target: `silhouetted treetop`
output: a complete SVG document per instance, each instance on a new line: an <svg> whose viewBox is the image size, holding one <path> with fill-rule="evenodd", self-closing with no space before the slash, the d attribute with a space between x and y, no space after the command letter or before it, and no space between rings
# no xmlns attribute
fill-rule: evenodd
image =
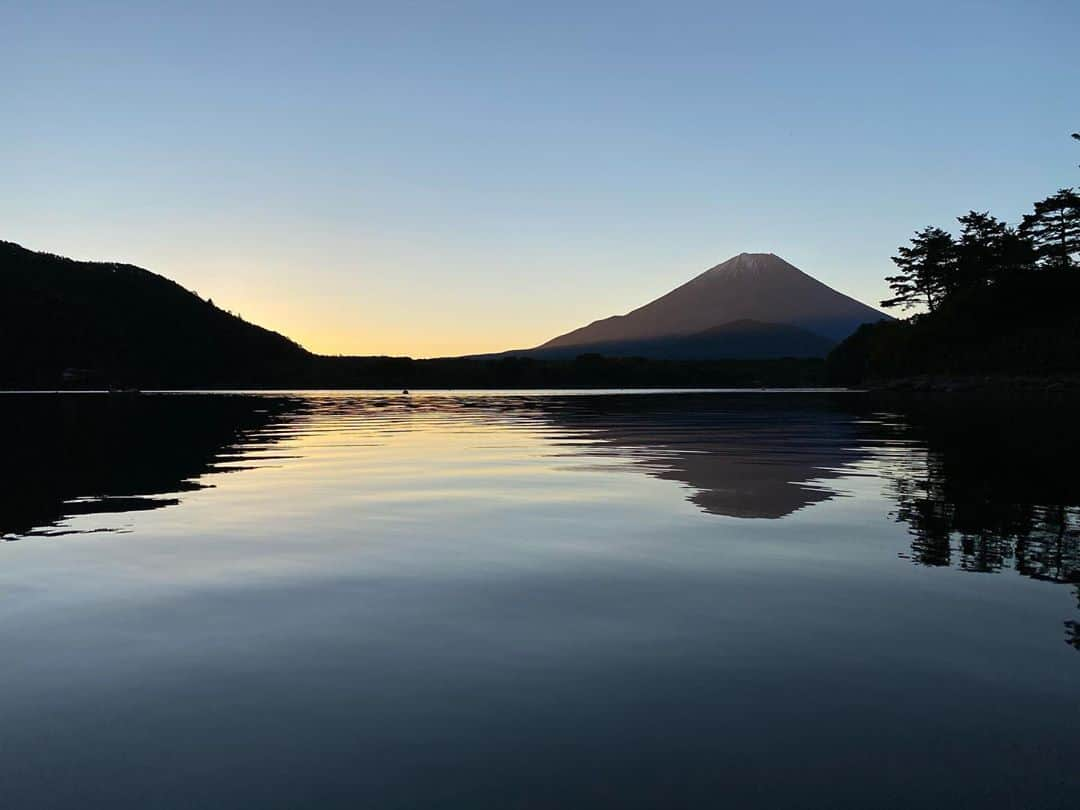
<svg viewBox="0 0 1080 810"><path fill-rule="evenodd" d="M1031 269L1034 259L1034 253L1030 242L1013 228L986 212L971 211L965 215L957 218L962 228L957 244L957 271L951 291L963 291L994 284L1011 274Z"/></svg>
<svg viewBox="0 0 1080 810"><path fill-rule="evenodd" d="M900 270L898 274L886 278L894 294L892 298L881 301L883 307L900 307L905 310L924 303L932 312L947 291L950 279L955 270L956 246L951 235L940 228L929 226L915 234L909 247L899 247L897 256L891 258Z"/></svg>
<svg viewBox="0 0 1080 810"><path fill-rule="evenodd" d="M1068 269L1077 267L1080 262L1080 197L1075 190L1066 188L1049 197L1034 204L1034 213L1025 216L1020 230L1032 243L1040 265L1047 268Z"/></svg>
<svg viewBox="0 0 1080 810"><path fill-rule="evenodd" d="M908 320L863 326L829 354L827 376L833 383L856 384L869 380L932 374L967 375L995 373L1034 375L1080 372L1080 314L1075 306L1080 294L1080 194L1067 187L1035 204L1018 229L984 211L972 210L958 218L960 229L956 237L935 225L920 229L892 259L899 272L886 278L893 295L880 303L886 307L924 310Z"/></svg>

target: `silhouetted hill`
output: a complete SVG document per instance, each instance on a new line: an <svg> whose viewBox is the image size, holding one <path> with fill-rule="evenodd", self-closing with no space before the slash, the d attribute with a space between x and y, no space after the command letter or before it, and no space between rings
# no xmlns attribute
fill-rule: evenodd
<svg viewBox="0 0 1080 810"><path fill-rule="evenodd" d="M1006 278L994 284L950 295L934 312L922 314L909 319L864 326L840 344L827 356L828 380L833 384L854 385L925 376L964 377L975 375L1005 375L1043 377L1056 374L1080 372L1080 316L1076 311L1076 301L1080 299L1080 272L1073 270L1035 270Z"/></svg>
<svg viewBox="0 0 1080 810"><path fill-rule="evenodd" d="M768 325L731 325L717 333L687 340L731 346L734 342L757 346L755 359L677 360L657 351L657 357L605 358L593 352L571 352L551 358L499 357L416 360L406 357L332 357L313 355L288 338L244 321L158 274L126 264L75 261L0 241L0 388L345 388L594 388L811 386L821 383L823 361L813 357L769 357L762 347L797 338L801 346L806 337Z"/></svg>
<svg viewBox="0 0 1080 810"><path fill-rule="evenodd" d="M148 386L159 383L168 385L267 384L288 379L307 364L311 355L295 342L224 311L172 281L147 270L124 264L75 261L46 253L34 252L7 241L0 243L0 385L54 385L59 381Z"/></svg>
<svg viewBox="0 0 1080 810"><path fill-rule="evenodd" d="M773 254L752 254L742 253L712 268L665 295L627 314L603 319L555 338L536 348L542 350L571 347L596 352L596 345L648 341L655 339L695 335L723 325L747 320L795 327L835 341L845 338L861 325L890 317L830 288Z"/></svg>
<svg viewBox="0 0 1080 810"><path fill-rule="evenodd" d="M684 360L732 359L739 358L754 359L792 357L823 357L836 345L834 341L795 326L744 319L720 325L697 333L644 339L599 342L583 347L575 345L563 346L548 346L509 354L519 354L548 359L573 358L583 350L611 357L640 357L654 359Z"/></svg>

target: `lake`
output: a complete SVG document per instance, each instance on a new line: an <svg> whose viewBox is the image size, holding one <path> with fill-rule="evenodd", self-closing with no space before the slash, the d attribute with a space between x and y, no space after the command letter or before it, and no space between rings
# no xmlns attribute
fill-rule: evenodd
<svg viewBox="0 0 1080 810"><path fill-rule="evenodd" d="M868 394L805 392L620 393L281 392L272 394L0 394L6 437L0 512L0 786L7 808L208 808L889 807L1075 807L1080 790L1080 443L1072 405L1041 399L995 405L973 400L882 400Z"/></svg>

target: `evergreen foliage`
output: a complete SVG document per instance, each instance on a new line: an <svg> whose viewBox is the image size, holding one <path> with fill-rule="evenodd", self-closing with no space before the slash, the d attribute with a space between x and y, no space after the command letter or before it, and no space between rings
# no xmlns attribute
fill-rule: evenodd
<svg viewBox="0 0 1080 810"><path fill-rule="evenodd" d="M1035 375L1080 371L1080 315L1075 304L1080 299L1080 195L1068 187L1036 203L1017 229L985 211L973 210L958 218L958 235L931 225L916 232L907 246L901 246L893 260L899 272L886 278L894 296L881 302L883 307L920 310L907 320L865 325L835 348L827 358L827 377L832 383L851 384L916 375L1024 374Z"/></svg>
<svg viewBox="0 0 1080 810"><path fill-rule="evenodd" d="M1020 231L1030 243L1042 267L1056 269L1076 268L1080 262L1080 196L1072 189L1062 189L1055 194L1034 204L1034 213L1024 216Z"/></svg>
<svg viewBox="0 0 1080 810"><path fill-rule="evenodd" d="M955 269L956 259L956 246L951 235L940 228L929 226L915 234L909 247L899 247L897 255L892 260L901 272L886 278L895 296L880 303L888 308L899 307L906 310L924 303L931 312L936 308L938 303L945 294Z"/></svg>

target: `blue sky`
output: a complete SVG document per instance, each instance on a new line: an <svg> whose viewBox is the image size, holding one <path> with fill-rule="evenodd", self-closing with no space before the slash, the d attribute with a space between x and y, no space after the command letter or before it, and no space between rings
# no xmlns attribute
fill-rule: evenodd
<svg viewBox="0 0 1080 810"><path fill-rule="evenodd" d="M428 356L529 346L588 321L635 307L740 251L772 251L833 286L872 304L884 296L890 254L916 229L978 207L1015 221L1033 200L1080 181L1080 147L1067 136L1080 128L1080 5L1073 2L923 3L294 3L14 3L0 0L0 95L5 193L0 196L0 238L77 258L127 260L169 276L223 306L326 352Z"/></svg>

